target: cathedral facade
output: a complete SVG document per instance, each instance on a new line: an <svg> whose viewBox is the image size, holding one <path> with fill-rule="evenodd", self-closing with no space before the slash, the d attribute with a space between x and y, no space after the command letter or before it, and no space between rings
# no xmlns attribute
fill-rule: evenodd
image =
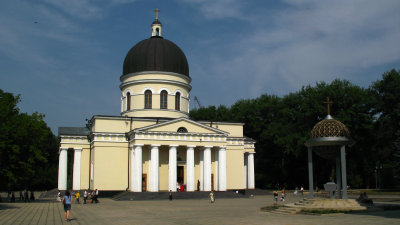
<svg viewBox="0 0 400 225"><path fill-rule="evenodd" d="M254 189L254 167L255 141L243 135L244 123L194 121L189 118L189 98L191 89L188 63L185 54L176 44L162 37L162 23L157 18L152 24L151 37L140 42L130 49L124 61L123 73L120 77L121 103L121 116L105 116L95 115L90 119L85 127L59 127L60 144L58 186L59 190L67 190L68 161L72 162L72 190L95 189L111 191L122 190L141 192L176 191L178 186L183 186L185 191L219 191L249 189ZM73 151L73 157L68 157L68 151Z"/></svg>

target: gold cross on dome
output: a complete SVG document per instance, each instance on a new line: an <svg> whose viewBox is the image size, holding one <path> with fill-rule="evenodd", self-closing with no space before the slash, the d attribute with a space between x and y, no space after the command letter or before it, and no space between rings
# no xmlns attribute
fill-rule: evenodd
<svg viewBox="0 0 400 225"><path fill-rule="evenodd" d="M159 11L157 7L155 11L154 9L153 12L156 12L156 21L158 21L158 12L160 12L160 9Z"/></svg>
<svg viewBox="0 0 400 225"><path fill-rule="evenodd" d="M328 114L329 116L330 114L330 105L331 105L335 102L330 101L329 97L327 97L327 101L323 103L326 103L327 104Z"/></svg>

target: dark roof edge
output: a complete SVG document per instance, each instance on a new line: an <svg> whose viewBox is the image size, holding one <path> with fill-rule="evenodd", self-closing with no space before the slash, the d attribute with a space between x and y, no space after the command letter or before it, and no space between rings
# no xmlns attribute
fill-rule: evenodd
<svg viewBox="0 0 400 225"><path fill-rule="evenodd" d="M90 134L90 133L89 129L86 127L59 127L58 130L58 135L69 135L86 136Z"/></svg>

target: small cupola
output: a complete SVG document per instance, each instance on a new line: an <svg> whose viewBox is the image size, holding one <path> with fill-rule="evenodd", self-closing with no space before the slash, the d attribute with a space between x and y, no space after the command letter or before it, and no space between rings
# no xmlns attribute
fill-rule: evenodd
<svg viewBox="0 0 400 225"><path fill-rule="evenodd" d="M152 37L162 37L162 33L161 31L162 25L160 21L158 19L158 12L160 12L160 9L159 11L157 7L157 9L152 11L156 12L156 18L154 22L152 24Z"/></svg>

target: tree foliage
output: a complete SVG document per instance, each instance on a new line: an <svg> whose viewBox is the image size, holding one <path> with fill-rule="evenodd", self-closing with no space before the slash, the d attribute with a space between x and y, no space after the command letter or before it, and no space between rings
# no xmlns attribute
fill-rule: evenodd
<svg viewBox="0 0 400 225"><path fill-rule="evenodd" d="M44 115L37 113L30 115L26 113L20 113L19 109L17 105L20 100L20 96L15 96L10 93L4 92L0 89L0 182L0 189L5 190L30 188L28 189L38 189L54 187L57 179L57 139L43 120Z"/></svg>
<svg viewBox="0 0 400 225"><path fill-rule="evenodd" d="M307 161L307 152L304 144L310 137L310 132L315 124L323 119L327 115L326 96L334 101L331 112L332 116L346 125L351 132L351 136L356 144L347 150L348 183L353 187L372 187L374 183L374 172L377 161L392 162L390 171L398 170L394 162L400 155L398 148L400 141L395 131L399 131L400 111L399 95L400 79L399 72L393 70L383 75L383 79L374 83L367 89L352 84L348 81L336 79L330 83L320 82L313 86L309 85L296 92L281 97L265 94L255 99L239 100L229 108L225 106L201 108L190 112L190 118L197 120L203 120L241 122L245 123L244 135L257 140L256 147L257 154L255 158L256 186L263 188L270 188L282 185L291 187L308 184ZM321 188L323 183L327 182L335 163L314 156L315 183Z"/></svg>

